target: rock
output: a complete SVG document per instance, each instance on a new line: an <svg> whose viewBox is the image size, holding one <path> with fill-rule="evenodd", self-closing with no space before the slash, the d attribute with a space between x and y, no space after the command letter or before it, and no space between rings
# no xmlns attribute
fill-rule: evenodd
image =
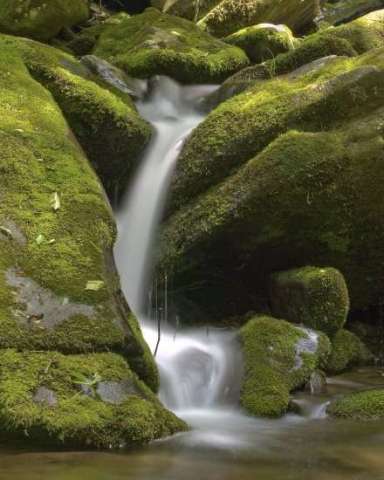
<svg viewBox="0 0 384 480"><path fill-rule="evenodd" d="M63 27L69 27L78 24L87 20L89 16L89 8L87 0L35 0L31 2L28 0L2 0L0 8L0 31L17 35L29 37L40 40L48 40L57 35Z"/></svg>
<svg viewBox="0 0 384 480"><path fill-rule="evenodd" d="M152 6L161 10L166 13L186 18L190 20L196 21L200 19L210 12L213 8L217 6L223 0L199 0L198 6L196 0L152 0L151 2Z"/></svg>
<svg viewBox="0 0 384 480"><path fill-rule="evenodd" d="M341 373L351 367L359 365L365 365L373 361L373 356L363 342L353 333L347 330L343 329L336 334L332 340L332 351L326 370L333 374Z"/></svg>
<svg viewBox="0 0 384 480"><path fill-rule="evenodd" d="M288 409L290 400L289 396L290 392L305 385L314 371L319 365L323 365L330 351L330 343L326 336L313 331L295 326L285 321L266 316L260 316L252 319L241 329L240 336L243 347L244 361L244 375L241 398L242 406L250 413L257 416L277 417L283 415Z"/></svg>
<svg viewBox="0 0 384 480"><path fill-rule="evenodd" d="M313 371L306 385L306 390L310 392L312 396L313 395L319 395L327 393L327 381L326 376L324 372L320 370Z"/></svg>
<svg viewBox="0 0 384 480"><path fill-rule="evenodd" d="M277 24L281 23L286 25L295 31L301 31L310 25L319 13L319 0L308 0L306 1L298 0L223 0L216 6L210 10L208 14L199 21L199 26L215 36L222 37L230 34L242 28L255 24L267 22Z"/></svg>
<svg viewBox="0 0 384 480"><path fill-rule="evenodd" d="M184 83L199 83L220 82L249 63L247 56L241 49L229 45L214 38L202 31L192 23L186 20L160 13L157 9L147 9L144 13L123 21L118 25L105 29L97 43L94 54L117 66L133 77L148 78L157 75L166 75Z"/></svg>
<svg viewBox="0 0 384 480"><path fill-rule="evenodd" d="M384 389L375 389L373 390L359 392L346 395L332 402L329 406L327 412L330 416L365 421L376 420L380 420L384 418Z"/></svg>
<svg viewBox="0 0 384 480"><path fill-rule="evenodd" d="M136 373L156 391L158 384L158 375L156 366L139 328L121 293L119 281L112 257L112 250L116 236L116 228L110 207L100 184L51 94L31 76L12 40L1 37L0 72L0 160L1 184L0 225L13 225L10 236L0 235L0 349L14 348L20 351L56 350L66 354L92 352L116 351L125 356Z"/></svg>
<svg viewBox="0 0 384 480"><path fill-rule="evenodd" d="M247 67L227 79L219 89L211 94L204 102L209 110L222 102L244 91L256 83L280 75L290 73L294 75L303 73L302 69L309 70L321 67L323 63L332 63L335 56L345 56L352 57L378 47L382 46L382 40L384 33L384 10L370 14L346 25L324 29L319 32L306 37L286 53L282 53L260 65Z"/></svg>
<svg viewBox="0 0 384 480"><path fill-rule="evenodd" d="M344 277L337 269L330 268L303 267L303 268L272 274L270 285L270 298L273 314L278 317L307 326L314 329L322 331L331 336L337 333L345 324L349 310L349 298L348 289Z"/></svg>
<svg viewBox="0 0 384 480"><path fill-rule="evenodd" d="M332 265L343 273L348 284L353 310L378 304L384 287L382 276L384 231L384 206L382 202L384 175L382 164L382 136L384 121L384 49L380 49L352 59L341 59L329 66L295 79L280 78L258 85L219 106L195 129L181 153L173 183L173 201L168 214L173 213L163 226L159 248L159 266L188 296L188 300L198 304L213 316L223 318L257 309L258 296L266 295L265 288L269 273L309 265ZM201 288L187 288L200 283Z"/></svg>
<svg viewBox="0 0 384 480"><path fill-rule="evenodd" d="M264 23L244 28L225 38L224 41L232 45L238 46L244 50L252 62L259 63L272 58L281 53L283 53L295 48L297 41L294 37L290 29L284 25L277 25Z"/></svg>
<svg viewBox="0 0 384 480"><path fill-rule="evenodd" d="M3 36L0 40L2 44L9 45L20 54L33 77L52 93L76 137L91 161L111 200L115 201L125 189L132 173L137 165L137 161L151 137L152 129L139 115L129 95L107 83L102 84L75 58L57 49L29 40Z"/></svg>
<svg viewBox="0 0 384 480"><path fill-rule="evenodd" d="M0 350L0 402L2 406L0 417L1 437L28 443L53 447L80 448L118 448L124 446L142 445L152 440L175 433L186 428L185 424L162 406L156 397L143 382L139 380L121 356L111 353L92 353L80 355L63 355L56 352L19 352L11 350ZM78 388L81 382L85 382L90 390L95 390L97 395L88 395Z"/></svg>
<svg viewBox="0 0 384 480"><path fill-rule="evenodd" d="M336 25L350 21L372 11L380 9L384 7L384 0L341 0L337 2L327 2L323 7L319 16L315 21L319 23L324 22L332 25Z"/></svg>

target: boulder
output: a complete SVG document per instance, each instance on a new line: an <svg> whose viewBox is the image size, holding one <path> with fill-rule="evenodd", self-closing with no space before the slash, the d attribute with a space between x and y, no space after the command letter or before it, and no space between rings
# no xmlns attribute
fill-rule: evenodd
<svg viewBox="0 0 384 480"><path fill-rule="evenodd" d="M380 420L384 418L384 389L375 389L372 390L354 393L346 395L332 402L327 409L328 414L333 417L343 418L355 420L367 421Z"/></svg>
<svg viewBox="0 0 384 480"><path fill-rule="evenodd" d="M56 350L66 354L77 353L115 351L125 356L134 371L156 391L158 384L158 373L153 359L138 326L121 293L118 276L113 262L112 251L116 236L116 228L111 210L101 185L49 91L32 78L17 50L1 39L0 110L0 175L0 349L13 348L21 351Z"/></svg>
<svg viewBox="0 0 384 480"><path fill-rule="evenodd" d="M66 356L56 352L20 352L10 349L0 351L0 438L7 441L18 441L40 446L75 448L101 448L106 449L140 445L185 429L185 424L162 406L154 394L132 371L121 356L111 353L94 353Z"/></svg>
<svg viewBox="0 0 384 480"><path fill-rule="evenodd" d="M266 22L277 24L281 23L286 25L295 31L301 31L309 26L320 11L320 2L315 0L222 0L203 17L199 22L199 26L215 36L222 37L235 32L240 29L254 24Z"/></svg>
<svg viewBox="0 0 384 480"><path fill-rule="evenodd" d="M310 265L331 265L341 271L348 284L353 310L379 304L384 286L382 277L384 229L382 147L382 137L384 114L384 48L350 59L340 59L331 65L295 79L276 79L250 89L219 106L196 129L187 142L181 154L173 184L173 200L169 213L174 212L163 225L159 248L159 265L187 296L214 316L230 316L258 309L258 296L263 295L269 273Z"/></svg>
<svg viewBox="0 0 384 480"><path fill-rule="evenodd" d="M322 331L331 336L338 332L345 324L349 310L349 300L348 289L344 277L338 270L331 268L305 267L273 274L270 283L270 298L273 314L278 317Z"/></svg>
<svg viewBox="0 0 384 480"><path fill-rule="evenodd" d="M8 45L20 54L31 75L46 88L50 91L63 113L77 139L92 163L111 200L115 201L125 189L131 175L137 164L138 159L151 138L152 130L148 123L140 117L129 94L108 83L102 82L74 57L55 48L30 40L13 37L1 36L0 40L1 44Z"/></svg>
<svg viewBox="0 0 384 480"><path fill-rule="evenodd" d="M69 27L78 24L87 20L89 16L89 6L87 0L35 0L32 2L29 0L2 0L0 7L0 31L17 35L29 37L40 40L48 40L55 36L65 27Z"/></svg>
<svg viewBox="0 0 384 480"><path fill-rule="evenodd" d="M161 13L157 10L152 8L146 10L143 14L124 20L118 25L110 26L104 30L99 39L94 50L94 54L117 66L133 77L148 78L157 75L166 75L184 83L197 83L220 82L249 63L247 56L242 50L214 38L202 31L190 21Z"/></svg>
<svg viewBox="0 0 384 480"><path fill-rule="evenodd" d="M372 11L380 9L384 7L384 0L341 0L336 2L328 2L322 7L320 16L316 20L316 22L321 24L323 22L333 25L336 25L350 21Z"/></svg>
<svg viewBox="0 0 384 480"><path fill-rule="evenodd" d="M332 352L326 368L327 372L334 374L341 373L351 367L371 363L373 360L373 356L363 342L353 333L342 328L332 339Z"/></svg>
<svg viewBox="0 0 384 480"><path fill-rule="evenodd" d="M225 38L224 42L240 47L245 51L252 62L259 63L272 58L281 53L283 53L295 48L297 41L294 37L290 29L284 25L277 25L264 23L244 28Z"/></svg>
<svg viewBox="0 0 384 480"><path fill-rule="evenodd" d="M266 316L261 316L251 319L240 331L240 338L243 346L244 364L244 375L241 396L241 405L250 413L257 416L277 417L282 415L289 409L290 392L305 385L316 368L324 365L330 350L330 344L328 338L324 335L311 330L295 326L285 321Z"/></svg>

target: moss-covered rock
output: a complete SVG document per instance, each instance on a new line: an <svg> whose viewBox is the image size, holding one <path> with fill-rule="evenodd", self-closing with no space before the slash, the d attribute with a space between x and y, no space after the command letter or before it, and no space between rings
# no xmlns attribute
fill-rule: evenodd
<svg viewBox="0 0 384 480"><path fill-rule="evenodd" d="M9 45L20 55L32 76L49 90L60 107L77 139L91 161L110 198L114 200L125 189L131 174L137 164L137 160L151 137L151 128L139 115L129 95L125 95L108 84L109 91L104 84L98 84L96 79L80 62L70 55L52 47L30 40L14 37L0 36L1 45Z"/></svg>
<svg viewBox="0 0 384 480"><path fill-rule="evenodd" d="M382 196L384 181L384 171L381 160L384 105L384 49L353 59L339 60L331 65L295 79L277 79L242 94L222 104L194 131L181 153L174 183L174 208L187 201L191 201L172 216L164 226L160 246L160 267L165 269L189 299L205 307L214 315L239 314L257 308L257 296L262 294L271 272L309 265L331 265L340 270L346 278L353 308L359 308L380 302L384 286L382 274L384 233ZM203 281L200 288L187 288Z"/></svg>
<svg viewBox="0 0 384 480"><path fill-rule="evenodd" d="M351 367L358 365L363 365L372 362L373 356L363 342L353 333L342 328L332 339L332 352L327 365L326 370L333 374L340 373Z"/></svg>
<svg viewBox="0 0 384 480"><path fill-rule="evenodd" d="M210 12L213 8L217 6L222 0L199 0L197 3L196 0L151 0L151 4L152 6L161 10L166 13L186 18L190 20L196 21L200 19Z"/></svg>
<svg viewBox="0 0 384 480"><path fill-rule="evenodd" d="M158 385L158 376L155 364L120 291L119 280L113 263L112 250L116 235L115 223L102 187L49 92L31 77L16 49L1 42L0 103L0 196L0 348L15 348L19 350L57 350L67 353L79 353L93 351L115 351L124 354L138 374L155 390Z"/></svg>
<svg viewBox="0 0 384 480"><path fill-rule="evenodd" d="M301 30L310 25L319 12L319 1L317 0L250 0L222 0L203 17L199 22L199 26L205 29L213 35L221 37L231 34L242 28L259 23L267 22L276 24L281 23L286 25L296 31Z"/></svg>
<svg viewBox="0 0 384 480"><path fill-rule="evenodd" d="M294 322L300 323L311 328L325 332L328 336L332 336L344 326L349 310L349 298L348 289L344 277L338 270L331 268L304 267L272 275L270 283L270 298L273 314L278 317Z"/></svg>
<svg viewBox="0 0 384 480"><path fill-rule="evenodd" d="M370 420L378 420L384 418L384 390L376 389L375 390L353 393L340 398L331 403L327 410L328 414L334 417L365 421Z"/></svg>
<svg viewBox="0 0 384 480"><path fill-rule="evenodd" d="M13 350L0 350L0 437L9 441L21 441L35 445L43 444L56 447L60 446L80 448L117 448L123 446L141 445L158 438L169 435L186 428L185 424L164 408L153 393L130 369L121 356L110 353L65 356L56 352L17 352Z"/></svg>
<svg viewBox="0 0 384 480"><path fill-rule="evenodd" d="M318 366L323 365L330 351L330 343L326 336L318 333L295 326L285 321L266 316L252 318L241 330L240 337L243 345L244 363L244 376L241 397L242 406L253 415L261 416L278 417L288 411L290 392L304 385L309 379L312 373Z"/></svg>
<svg viewBox="0 0 384 480"><path fill-rule="evenodd" d="M322 8L321 13L317 19L317 22L321 24L322 22L333 25L336 25L350 21L370 12L384 7L384 0L340 0L336 2L327 2Z"/></svg>
<svg viewBox="0 0 384 480"><path fill-rule="evenodd" d="M232 45L238 46L244 50L252 62L259 63L272 58L281 53L294 49L298 42L293 35L290 29L284 25L263 24L256 25L244 28L225 38L224 41Z"/></svg>
<svg viewBox="0 0 384 480"><path fill-rule="evenodd" d="M58 34L62 28L72 26L87 20L89 13L88 0L32 0L2 0L0 6L0 31L17 35L30 37L41 40L47 40Z"/></svg>
<svg viewBox="0 0 384 480"><path fill-rule="evenodd" d="M249 63L247 56L241 49L231 46L212 37L187 20L160 13L157 9L148 9L142 14L123 21L118 25L106 28L99 38L94 53L122 69L132 76L142 78L148 78L154 75L166 75L185 83L220 82Z"/></svg>

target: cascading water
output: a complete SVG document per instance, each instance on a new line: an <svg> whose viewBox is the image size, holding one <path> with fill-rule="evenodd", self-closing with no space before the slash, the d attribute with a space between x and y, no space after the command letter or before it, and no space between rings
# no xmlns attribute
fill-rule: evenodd
<svg viewBox="0 0 384 480"><path fill-rule="evenodd" d="M158 324L145 314L150 282L153 243L162 214L169 184L180 151L185 140L193 129L204 119L196 108L203 97L214 90L213 86L195 86L183 87L167 78L159 77L148 98L138 103L139 112L155 127L155 136L138 171L132 187L117 216L119 239L115 252L124 292L132 309L139 319L146 339L154 352L158 341ZM196 430L187 439L194 444L213 444L226 447L243 442L242 436L246 433L272 428L268 421L251 419L240 412L236 404L239 397L239 384L241 377L241 357L233 332L202 329L196 329L180 333L163 324L156 357L161 377L160 397L164 404L190 423Z"/></svg>
<svg viewBox="0 0 384 480"><path fill-rule="evenodd" d="M151 269L151 252L156 232L162 213L170 179L180 151L186 138L195 126L202 121L203 117L196 109L199 100L215 88L211 86L189 87L182 87L167 78L159 78L156 85L148 99L138 104L139 112L155 127L155 137L137 174L133 187L117 217L120 235L116 251L116 257L122 280L123 288L131 307L140 320L145 338L154 351L158 339L157 324L146 317L146 301ZM161 375L161 386L160 397L166 406L176 411L209 407L213 405L229 403L237 384L236 367L240 368L231 333L202 330L197 330L177 335L164 325L161 334L161 339L156 357Z"/></svg>

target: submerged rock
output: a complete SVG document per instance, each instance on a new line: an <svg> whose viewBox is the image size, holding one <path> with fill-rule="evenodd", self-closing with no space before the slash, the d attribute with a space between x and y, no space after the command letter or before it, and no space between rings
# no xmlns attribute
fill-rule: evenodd
<svg viewBox="0 0 384 480"><path fill-rule="evenodd" d="M278 24L281 23L286 25L295 31L299 31L304 29L310 25L319 13L319 8L320 4L319 0L241 0L222 0L219 2L214 2L216 5L200 20L199 25L213 35L221 37L228 35L240 29L254 24L266 22Z"/></svg>
<svg viewBox="0 0 384 480"><path fill-rule="evenodd" d="M374 357L364 343L353 333L347 330L343 329L336 334L332 340L332 352L327 365L326 370L333 374L340 373L354 366L361 365L365 365L373 361Z"/></svg>
<svg viewBox="0 0 384 480"><path fill-rule="evenodd" d="M29 0L2 0L0 7L0 31L17 35L29 37L41 40L47 40L58 34L62 28L72 26L87 20L89 16L89 6L87 0L35 0L32 2Z"/></svg>
<svg viewBox="0 0 384 480"><path fill-rule="evenodd" d="M152 129L139 115L128 93L99 80L81 63L70 55L52 47L29 40L14 37L0 36L1 45L8 45L21 56L31 75L47 89L49 90L60 107L73 132L92 163L112 201L119 197L126 187L130 176L137 165L137 161L151 137Z"/></svg>
<svg viewBox="0 0 384 480"><path fill-rule="evenodd" d="M148 78L157 75L166 75L184 83L199 83L220 82L249 63L247 56L241 49L229 45L214 38L202 31L192 23L186 20L160 13L157 9L147 9L144 13L123 21L118 25L106 28L101 35L94 50L94 54L117 66L133 77Z"/></svg>
<svg viewBox="0 0 384 480"><path fill-rule="evenodd" d="M332 402L327 409L328 414L334 417L345 418L349 419L366 421L369 420L378 420L384 418L384 389L375 389L375 390L353 393L342 397Z"/></svg>
<svg viewBox="0 0 384 480"><path fill-rule="evenodd" d="M322 331L331 336L338 332L345 324L349 310L349 298L348 289L344 277L337 269L330 268L303 267L303 268L272 274L270 285L270 297L273 315Z"/></svg>
<svg viewBox="0 0 384 480"><path fill-rule="evenodd" d="M154 394L132 371L121 356L110 353L71 355L65 356L56 352L17 352L13 350L0 350L0 437L39 445L60 446L80 448L116 448L124 446L141 445L155 439L166 436L186 428L185 424L162 406ZM95 394L89 395L79 387L84 385Z"/></svg>
<svg viewBox="0 0 384 480"><path fill-rule="evenodd" d="M246 410L254 415L260 416L277 417L282 415L288 410L290 398L290 392L300 387L304 386L316 369L323 366L330 352L330 343L326 336L312 330L300 328L285 321L266 316L252 318L241 330L240 337L243 345L244 363L244 375L241 399L241 404Z"/></svg>
<svg viewBox="0 0 384 480"><path fill-rule="evenodd" d="M257 298L265 289L270 272L313 264L332 265L344 274L349 288L353 309L378 303L383 287L381 266L384 261L382 246L384 240L383 201L384 170L382 166L382 138L384 114L384 50L380 49L352 59L340 59L331 65L294 79L282 78L263 83L222 104L192 133L181 154L173 182L173 210L180 209L168 219L163 228L160 249L160 265L190 298L214 315L242 313L257 308ZM189 285L202 280L201 288L188 289ZM215 308L209 308L214 298Z"/></svg>

